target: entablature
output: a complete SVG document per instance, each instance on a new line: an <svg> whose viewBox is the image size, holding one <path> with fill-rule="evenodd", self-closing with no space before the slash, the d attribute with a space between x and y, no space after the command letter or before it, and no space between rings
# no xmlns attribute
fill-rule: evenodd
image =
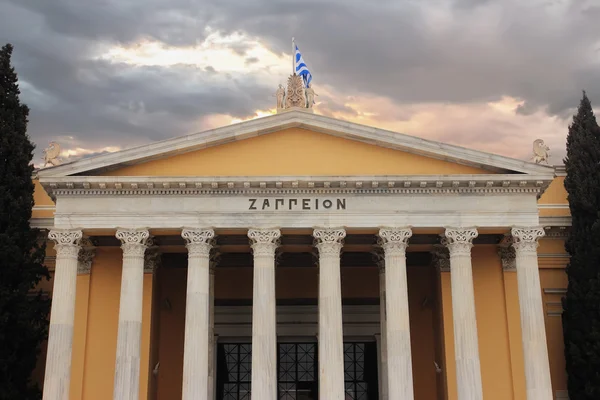
<svg viewBox="0 0 600 400"><path fill-rule="evenodd" d="M491 174L489 175L434 175L384 176L303 176L227 177L140 177L78 176L41 178L40 182L54 200L57 196L140 195L251 195L255 194L270 195L321 194L428 194L468 193L490 195L497 194L533 194L539 196L552 181L552 175L539 175Z"/></svg>

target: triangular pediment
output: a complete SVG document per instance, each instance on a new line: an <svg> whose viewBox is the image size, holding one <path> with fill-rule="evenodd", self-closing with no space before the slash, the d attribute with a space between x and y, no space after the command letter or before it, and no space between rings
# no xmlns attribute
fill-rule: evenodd
<svg viewBox="0 0 600 400"><path fill-rule="evenodd" d="M117 152L84 159L39 171L39 177L63 177L76 175L157 176L269 176L330 175L451 175L500 174L553 174L553 168L519 160L451 145L299 111L291 111L275 115Z"/></svg>

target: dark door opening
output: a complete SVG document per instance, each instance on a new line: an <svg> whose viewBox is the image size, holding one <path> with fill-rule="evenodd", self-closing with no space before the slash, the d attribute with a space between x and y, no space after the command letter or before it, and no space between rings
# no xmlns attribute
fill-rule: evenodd
<svg viewBox="0 0 600 400"><path fill-rule="evenodd" d="M278 400L318 400L318 347L317 342L311 343L278 343ZM250 400L251 378L251 343L219 343L217 351L217 400ZM378 398L377 352L375 342L345 342L344 347L344 373L346 400L374 400Z"/></svg>

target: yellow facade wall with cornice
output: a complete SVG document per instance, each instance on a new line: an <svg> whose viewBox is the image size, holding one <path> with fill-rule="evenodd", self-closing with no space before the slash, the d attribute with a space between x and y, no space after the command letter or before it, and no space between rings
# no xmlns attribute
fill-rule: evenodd
<svg viewBox="0 0 600 400"><path fill-rule="evenodd" d="M294 128L245 140L130 166L105 173L114 176L192 176L375 175L413 175L488 174L486 170L381 147L301 129ZM515 272L503 272L495 246L475 246L473 250L473 272L484 395L486 400L525 400L525 383L516 279ZM91 275L78 278L71 391L70 400L102 400L112 398L119 304L122 256L121 249L115 248L97 248ZM439 277L437 308L440 331L438 337L442 377L433 376L431 363L415 363L414 376L427 377L443 388L439 391L429 390L425 381L418 380L419 392L424 394L416 400L457 400L450 286L450 274L444 271ZM140 399L167 400L172 398L155 396L161 391L152 375L154 344L160 338L152 338L152 303L155 292L152 276L146 274L144 282L143 324ZM565 390L564 361L560 320L551 312L556 309L557 296L543 293L553 386L555 390ZM540 270L542 289L566 288L564 245L561 238L540 240ZM557 177L539 200L541 216L569 216L562 176ZM36 181L34 218L52 218L54 203ZM346 278L346 290L355 282L354 290L377 292L377 288L365 286L364 281ZM217 281L216 286L227 284L233 293L241 279L226 281ZM412 333L415 338L430 337L427 325ZM177 372L164 370L163 375ZM171 378L172 382L179 382L176 376ZM168 354L171 349L160 349Z"/></svg>
<svg viewBox="0 0 600 400"><path fill-rule="evenodd" d="M426 157L298 128L291 128L285 130L170 157L124 167L104 174L114 176L283 176L306 175L310 176L341 175L395 175L480 174L491 173L485 170L455 163Z"/></svg>

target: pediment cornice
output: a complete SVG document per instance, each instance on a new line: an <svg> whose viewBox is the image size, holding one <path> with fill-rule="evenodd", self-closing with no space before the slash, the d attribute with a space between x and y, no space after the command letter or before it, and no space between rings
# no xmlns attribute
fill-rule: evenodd
<svg viewBox="0 0 600 400"><path fill-rule="evenodd" d="M37 174L41 177L60 177L90 173L97 175L105 171L211 147L258 136L290 128L301 128L374 145L488 170L492 173L501 173L545 174L554 172L553 167L538 164L425 139L300 111L290 111L278 114L189 135L162 141L113 153L105 154L57 166L39 170Z"/></svg>
<svg viewBox="0 0 600 400"><path fill-rule="evenodd" d="M449 194L476 193L489 195L500 194L541 194L554 178L549 174L525 175L505 174L499 175L436 175L384 176L312 176L258 177L140 177L78 176L58 178L42 177L39 181L53 198L62 196L145 195L179 195L183 196L198 195L249 195L340 194L350 193L363 194Z"/></svg>

